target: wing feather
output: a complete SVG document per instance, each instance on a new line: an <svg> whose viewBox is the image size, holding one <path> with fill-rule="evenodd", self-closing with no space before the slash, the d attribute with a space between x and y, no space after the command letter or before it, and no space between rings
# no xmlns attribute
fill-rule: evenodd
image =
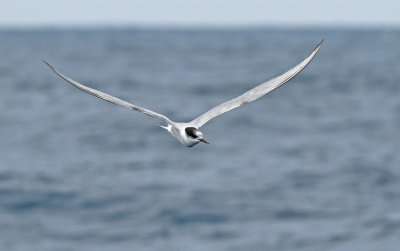
<svg viewBox="0 0 400 251"><path fill-rule="evenodd" d="M145 114L159 119L170 125L175 125L173 124L175 123L165 116L156 112L137 106L129 103L125 101L104 93L88 87L77 82L65 76L48 63L45 60L44 63L54 72L63 79L72 85L83 91L96 97L107 101L109 102L126 108L137 111Z"/></svg>
<svg viewBox="0 0 400 251"><path fill-rule="evenodd" d="M213 108L190 122L193 125L197 128L201 127L207 122L212 119L222 114L238 107L242 105L255 100L265 95L289 81L291 79L307 66L307 65L314 57L321 46L324 40L322 40L315 48L310 54L310 55L297 65L286 72L246 92L238 97L233 99Z"/></svg>

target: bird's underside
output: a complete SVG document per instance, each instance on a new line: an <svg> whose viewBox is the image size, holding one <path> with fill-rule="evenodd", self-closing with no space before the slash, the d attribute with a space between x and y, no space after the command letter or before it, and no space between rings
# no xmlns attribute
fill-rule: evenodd
<svg viewBox="0 0 400 251"><path fill-rule="evenodd" d="M120 106L143 113L161 120L167 124L167 126L161 126L165 129L173 136L184 145L190 147L195 145L200 142L209 143L198 129L210 120L222 114L238 107L242 105L258 99L284 84L295 76L306 67L316 54L323 42L323 39L309 55L301 62L286 72L266 82L261 84L256 87L233 99L219 105L206 112L188 123L180 123L174 122L164 115L158 113L132 104L107 94L88 87L77 82L65 76L48 63L45 60L44 62L49 68L63 79L72 85L85 92L99 98Z"/></svg>

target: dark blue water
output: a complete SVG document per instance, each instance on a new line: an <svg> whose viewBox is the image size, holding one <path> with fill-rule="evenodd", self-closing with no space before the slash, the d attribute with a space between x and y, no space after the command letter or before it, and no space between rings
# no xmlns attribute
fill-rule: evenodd
<svg viewBox="0 0 400 251"><path fill-rule="evenodd" d="M0 250L397 250L400 245L400 32L393 30L272 30L188 30L99 29L95 30L62 30L0 31ZM159 120L115 106L86 94L69 85L54 74L40 60L45 59L68 76L92 87L164 114L177 121L190 121L210 108L234 97L270 78L285 71L303 59L324 36L325 42L317 56L301 74L287 84L263 98L215 119L201 129L212 145L200 144L192 148L184 147L158 126Z"/></svg>

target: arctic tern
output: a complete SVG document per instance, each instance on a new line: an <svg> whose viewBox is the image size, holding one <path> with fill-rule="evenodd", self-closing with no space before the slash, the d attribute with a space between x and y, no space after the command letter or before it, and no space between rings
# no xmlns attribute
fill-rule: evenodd
<svg viewBox="0 0 400 251"><path fill-rule="evenodd" d="M215 107L191 121L187 123L179 123L173 121L164 115L158 113L129 103L125 101L83 85L65 76L48 63L45 60L44 62L49 68L67 82L85 92L99 98L120 106L143 113L150 116L157 118L166 123L166 126L160 126L165 129L181 143L188 147L192 147L200 142L209 143L203 136L202 132L198 129L210 120L222 114L252 101L256 100L284 84L295 76L306 67L316 54L320 48L324 40L322 40L306 58L301 62L286 72L268 81L263 83L239 96Z"/></svg>

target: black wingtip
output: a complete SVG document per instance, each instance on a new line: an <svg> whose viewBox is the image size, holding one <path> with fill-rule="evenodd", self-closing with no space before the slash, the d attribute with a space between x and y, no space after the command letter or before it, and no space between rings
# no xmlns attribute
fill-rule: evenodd
<svg viewBox="0 0 400 251"><path fill-rule="evenodd" d="M47 61L43 60L42 60L44 64L45 64L50 68L52 69L53 68Z"/></svg>
<svg viewBox="0 0 400 251"><path fill-rule="evenodd" d="M318 51L322 44L325 40L323 37L322 39L313 50L311 54L311 55L315 52L316 53Z"/></svg>
<svg viewBox="0 0 400 251"><path fill-rule="evenodd" d="M42 60L44 64L45 64L50 67L52 66L47 62L48 61Z"/></svg>
<svg viewBox="0 0 400 251"><path fill-rule="evenodd" d="M57 72L55 68L46 61L45 60L41 60L45 63L43 64L46 64L52 71Z"/></svg>
<svg viewBox="0 0 400 251"><path fill-rule="evenodd" d="M322 39L318 45L316 46L319 47L323 44L323 43L325 40L325 38L322 38Z"/></svg>

